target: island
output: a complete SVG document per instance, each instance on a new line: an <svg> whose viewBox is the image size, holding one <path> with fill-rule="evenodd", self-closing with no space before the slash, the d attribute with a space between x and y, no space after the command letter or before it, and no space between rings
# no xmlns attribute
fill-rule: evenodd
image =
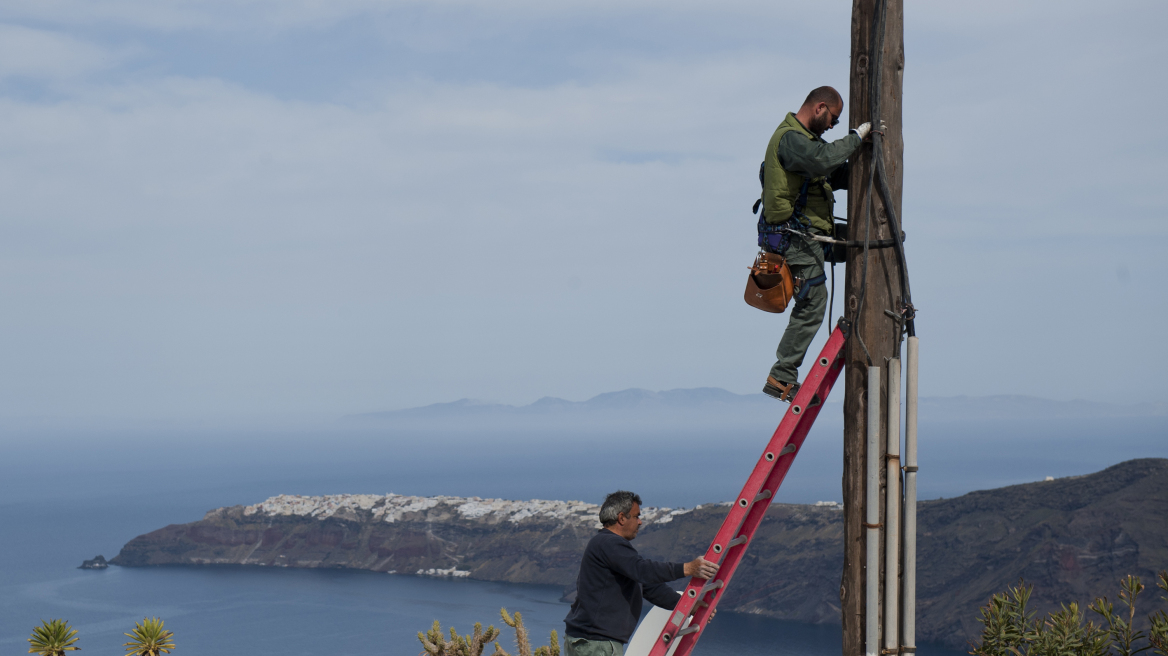
<svg viewBox="0 0 1168 656"><path fill-rule="evenodd" d="M359 569L407 575L461 577L491 581L572 585L585 542L599 529L596 505L584 502L354 494L313 497L282 495L251 505L213 509L200 521L169 526L132 539L110 563L122 566L246 566ZM1035 611L1046 612L1068 601L1088 602L1096 596L1115 596L1120 578L1133 573L1149 583L1168 564L1168 458L1128 461L1094 474L973 492L956 498L920 502L918 536L918 639L962 647L979 632L978 609L995 593L1022 579L1034 586ZM770 508L718 608L810 623L838 623L843 530L841 506L833 503L803 505L775 503ZM644 527L635 544L642 554L655 559L683 561L704 553L727 511L726 503L710 503L687 509L643 508Z"/></svg>

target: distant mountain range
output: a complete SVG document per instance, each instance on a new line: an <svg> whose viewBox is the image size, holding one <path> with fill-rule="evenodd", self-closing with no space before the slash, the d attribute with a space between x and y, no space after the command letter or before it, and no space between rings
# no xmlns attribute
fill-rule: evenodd
<svg viewBox="0 0 1168 656"><path fill-rule="evenodd" d="M677 389L657 392L637 388L601 394L580 403L547 396L523 407L464 399L402 410L348 415L341 420L348 425L447 429L463 425L473 425L479 429L495 427L541 428L550 421L562 427L566 420L580 420L591 426L611 423L626 426L640 424L728 425L753 424L760 420L772 421L785 410L786 406L762 394L741 395L718 388ZM1029 419L1095 417L1139 417L1168 416L1168 403L1120 405L1078 400L1065 402L1018 395L1000 395L983 397L925 397L920 400L921 421L947 421L977 419ZM842 405L843 390L838 387L827 404L838 406ZM838 415L838 411L823 413L824 418Z"/></svg>

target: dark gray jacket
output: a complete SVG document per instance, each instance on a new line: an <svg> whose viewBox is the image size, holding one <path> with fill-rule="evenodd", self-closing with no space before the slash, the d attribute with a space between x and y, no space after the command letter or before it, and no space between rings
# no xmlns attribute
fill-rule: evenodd
<svg viewBox="0 0 1168 656"><path fill-rule="evenodd" d="M664 583L685 577L683 564L652 561L642 558L629 541L607 529L602 529L589 542L583 555L577 582L577 598L565 620L567 636L595 640L613 640L623 643L628 643L640 618L643 598L660 607L672 610L681 596Z"/></svg>

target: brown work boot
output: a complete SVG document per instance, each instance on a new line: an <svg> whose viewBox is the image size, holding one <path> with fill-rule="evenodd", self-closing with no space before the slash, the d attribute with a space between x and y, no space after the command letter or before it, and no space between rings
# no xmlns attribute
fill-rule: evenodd
<svg viewBox="0 0 1168 656"><path fill-rule="evenodd" d="M790 402L794 397L800 386L798 383L787 383L777 380L772 376L768 376L766 384L763 389L764 393L781 401Z"/></svg>

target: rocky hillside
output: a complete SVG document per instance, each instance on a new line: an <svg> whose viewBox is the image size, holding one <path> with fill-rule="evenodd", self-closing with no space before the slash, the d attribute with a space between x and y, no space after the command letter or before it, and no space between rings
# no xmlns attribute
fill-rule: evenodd
<svg viewBox="0 0 1168 656"><path fill-rule="evenodd" d="M133 539L111 563L126 566L177 565L245 565L355 568L406 574L461 576L494 581L571 584L582 547L597 528L595 505L581 502L492 500L479 498L340 495L325 497L278 496L256 505L216 509L197 522L170 526ZM1022 578L1035 585L1038 605L1115 595L1118 578L1130 573L1149 579L1168 564L1168 459L1145 459L1126 462L1092 475L976 492L957 498L921 503L919 522L919 639L961 646L978 631L977 609L993 593ZM839 570L842 562L842 514L837 506L772 505L720 608L806 622L839 622ZM703 553L727 510L721 503L689 509L645 508L646 525L635 544L646 556L681 561Z"/></svg>

